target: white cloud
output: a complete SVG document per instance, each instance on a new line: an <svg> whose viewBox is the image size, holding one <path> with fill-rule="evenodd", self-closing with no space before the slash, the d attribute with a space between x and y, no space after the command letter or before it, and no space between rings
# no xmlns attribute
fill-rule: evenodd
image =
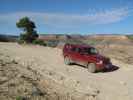
<svg viewBox="0 0 133 100"><path fill-rule="evenodd" d="M109 10L105 10L98 12L94 13L78 14L71 14L59 13L55 13L35 12L20 12L8 13L0 14L0 24L9 24L13 23L13 25L17 21L22 17L27 16L33 19L39 25L46 25L51 27L60 28L66 28L79 27L85 25L89 25L106 24L115 23L120 21L124 19L129 15L131 11L127 8L125 7L123 8Z"/></svg>

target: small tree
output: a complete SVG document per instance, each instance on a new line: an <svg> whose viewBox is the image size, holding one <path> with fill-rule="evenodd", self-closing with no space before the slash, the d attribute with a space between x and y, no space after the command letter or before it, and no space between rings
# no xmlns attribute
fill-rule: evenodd
<svg viewBox="0 0 133 100"><path fill-rule="evenodd" d="M27 17L24 17L20 19L16 24L16 26L24 31L24 33L21 33L20 36L20 40L21 40L27 43L32 43L33 41L34 40L38 38L38 34L37 33L34 29L36 28L35 23L32 21Z"/></svg>

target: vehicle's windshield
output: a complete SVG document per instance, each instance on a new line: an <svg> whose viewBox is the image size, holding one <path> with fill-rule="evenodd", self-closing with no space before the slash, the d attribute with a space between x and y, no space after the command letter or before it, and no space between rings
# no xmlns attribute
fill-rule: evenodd
<svg viewBox="0 0 133 100"><path fill-rule="evenodd" d="M91 47L92 48L83 48L83 53L88 54L97 54L98 52L96 49Z"/></svg>

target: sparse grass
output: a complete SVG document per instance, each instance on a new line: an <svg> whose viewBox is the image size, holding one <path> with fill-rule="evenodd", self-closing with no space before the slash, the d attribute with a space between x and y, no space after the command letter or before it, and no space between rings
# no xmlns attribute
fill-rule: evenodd
<svg viewBox="0 0 133 100"><path fill-rule="evenodd" d="M44 41L46 42L46 46L51 47L56 47L58 45L59 41L60 40L47 40L49 41Z"/></svg>
<svg viewBox="0 0 133 100"><path fill-rule="evenodd" d="M83 44L85 43L81 40L77 39L68 39L64 42L66 43L73 44Z"/></svg>
<svg viewBox="0 0 133 100"><path fill-rule="evenodd" d="M92 39L94 40L90 39L92 40L85 40L84 42L87 44L91 45L95 45L101 42L101 40Z"/></svg>

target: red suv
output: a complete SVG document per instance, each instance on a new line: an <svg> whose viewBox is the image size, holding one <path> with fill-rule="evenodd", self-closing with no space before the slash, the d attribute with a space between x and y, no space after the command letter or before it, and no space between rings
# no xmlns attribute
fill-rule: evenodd
<svg viewBox="0 0 133 100"><path fill-rule="evenodd" d="M97 50L95 48L88 45L79 45L69 44L65 44L63 49L63 53L64 59L65 64L69 65L73 63L75 63L81 65L82 65L88 68L88 71L93 73L97 71L101 71L102 70L111 68L112 65L110 59L99 54Z"/></svg>

